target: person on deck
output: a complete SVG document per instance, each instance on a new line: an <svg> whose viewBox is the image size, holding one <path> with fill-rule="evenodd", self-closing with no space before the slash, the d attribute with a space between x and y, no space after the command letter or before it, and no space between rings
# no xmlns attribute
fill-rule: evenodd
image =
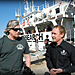
<svg viewBox="0 0 75 75"><path fill-rule="evenodd" d="M48 48L49 40L48 36L49 37L50 36L46 35L46 39L44 41L46 50Z"/></svg>

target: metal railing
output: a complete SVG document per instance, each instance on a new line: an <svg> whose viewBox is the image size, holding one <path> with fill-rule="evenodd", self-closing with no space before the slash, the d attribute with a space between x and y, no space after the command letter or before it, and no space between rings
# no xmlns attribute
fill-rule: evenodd
<svg viewBox="0 0 75 75"><path fill-rule="evenodd" d="M67 29L66 35L66 39L65 40L69 42L69 43L74 42L74 29L69 29L68 31Z"/></svg>

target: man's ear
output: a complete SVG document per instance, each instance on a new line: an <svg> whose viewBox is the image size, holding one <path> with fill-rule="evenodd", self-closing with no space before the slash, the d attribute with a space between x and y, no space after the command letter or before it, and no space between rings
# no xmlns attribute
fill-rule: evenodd
<svg viewBox="0 0 75 75"><path fill-rule="evenodd" d="M61 35L62 39L64 37L64 33L62 33Z"/></svg>

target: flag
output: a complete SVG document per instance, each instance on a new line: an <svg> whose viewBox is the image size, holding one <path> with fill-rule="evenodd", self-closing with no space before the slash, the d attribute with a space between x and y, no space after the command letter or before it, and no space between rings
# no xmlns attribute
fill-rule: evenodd
<svg viewBox="0 0 75 75"><path fill-rule="evenodd" d="M47 40L45 40L45 43L47 43Z"/></svg>
<svg viewBox="0 0 75 75"><path fill-rule="evenodd" d="M25 26L25 21L23 21L22 26Z"/></svg>
<svg viewBox="0 0 75 75"><path fill-rule="evenodd" d="M27 20L27 25L29 25L29 20Z"/></svg>

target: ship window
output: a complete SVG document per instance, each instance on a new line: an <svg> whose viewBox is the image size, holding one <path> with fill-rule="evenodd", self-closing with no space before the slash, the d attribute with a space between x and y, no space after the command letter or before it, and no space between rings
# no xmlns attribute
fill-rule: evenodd
<svg viewBox="0 0 75 75"><path fill-rule="evenodd" d="M27 21L27 18L26 19Z"/></svg>
<svg viewBox="0 0 75 75"><path fill-rule="evenodd" d="M32 16L31 17L32 19Z"/></svg>
<svg viewBox="0 0 75 75"><path fill-rule="evenodd" d="M56 9L54 10L56 10L56 14L60 12L60 9L58 8Z"/></svg>
<svg viewBox="0 0 75 75"><path fill-rule="evenodd" d="M29 16L28 19L29 21Z"/></svg>

